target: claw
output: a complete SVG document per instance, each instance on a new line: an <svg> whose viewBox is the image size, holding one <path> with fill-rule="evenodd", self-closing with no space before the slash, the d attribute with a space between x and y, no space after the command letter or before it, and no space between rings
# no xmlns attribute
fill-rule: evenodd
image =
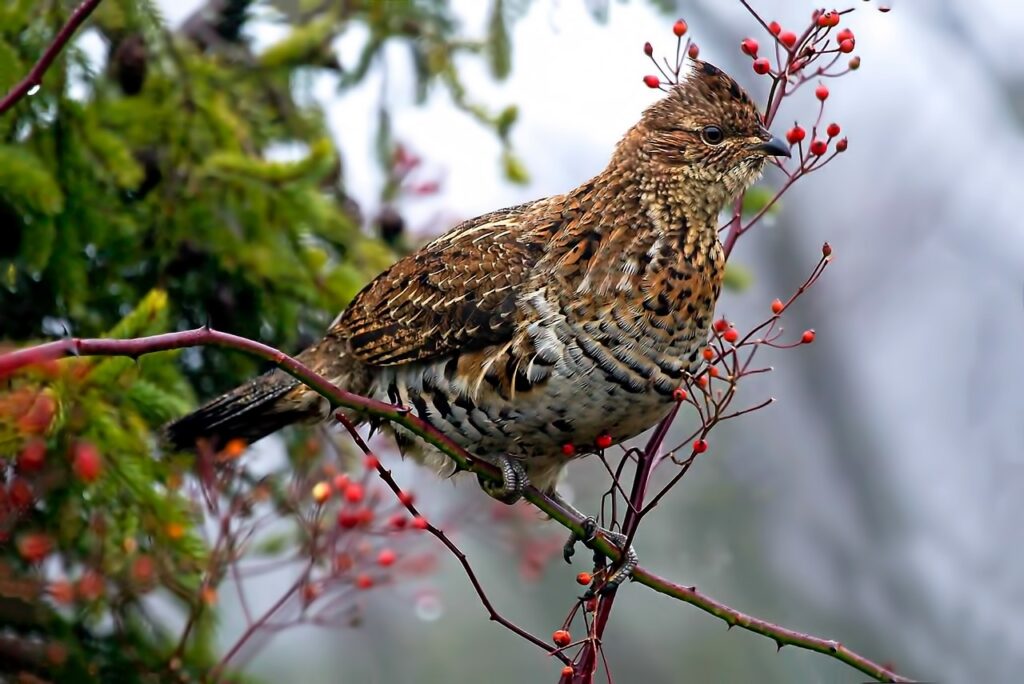
<svg viewBox="0 0 1024 684"><path fill-rule="evenodd" d="M623 548L626 541L625 535L600 528L596 520L590 516L582 520L584 536L579 536L573 531L563 548L563 557L567 563L571 563L571 559L575 552L576 542L582 542L588 546L595 538L599 532L622 550L622 557L619 563L599 586L596 592L589 587L583 598L592 598L596 593L607 595L616 591L619 585L631 576L632 572L638 566L638 556L633 547ZM595 551L595 566L602 568L604 559L603 554Z"/></svg>
<svg viewBox="0 0 1024 684"><path fill-rule="evenodd" d="M490 496L506 504L514 504L522 498L522 493L529 483L525 468L521 462L507 456L503 456L498 459L496 464L502 472L503 480L501 484L495 484L492 480L478 476L481 488Z"/></svg>

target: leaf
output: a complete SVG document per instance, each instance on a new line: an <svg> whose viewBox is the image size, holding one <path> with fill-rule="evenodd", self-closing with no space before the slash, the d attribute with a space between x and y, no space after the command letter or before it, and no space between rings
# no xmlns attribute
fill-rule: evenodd
<svg viewBox="0 0 1024 684"><path fill-rule="evenodd" d="M0 195L6 198L11 205L19 209L49 216L57 215L64 207L64 196L57 182L50 171L36 155L24 147L17 147L9 145L0 145Z"/></svg>
<svg viewBox="0 0 1024 684"><path fill-rule="evenodd" d="M502 162L506 177L512 182L518 184L525 184L529 182L529 174L524 164L510 151L506 150L502 156Z"/></svg>
<svg viewBox="0 0 1024 684"><path fill-rule="evenodd" d="M731 262L727 264L723 279L723 285L725 288L735 292L742 292L748 289L753 283L754 277L752 272L746 267Z"/></svg>
<svg viewBox="0 0 1024 684"><path fill-rule="evenodd" d="M494 0L488 27L487 52L492 75L499 80L505 79L509 75L511 68L511 44L502 0Z"/></svg>
<svg viewBox="0 0 1024 684"><path fill-rule="evenodd" d="M35 220L25 217L23 226L19 256L28 272L40 273L47 266L55 244L56 236L56 228L53 219L45 216Z"/></svg>
<svg viewBox="0 0 1024 684"><path fill-rule="evenodd" d="M742 199L742 215L749 216L756 214L764 209L775 196L776 192L766 186L754 186L747 190ZM771 216L776 214L781 210L781 204L777 201L766 211L765 215Z"/></svg>

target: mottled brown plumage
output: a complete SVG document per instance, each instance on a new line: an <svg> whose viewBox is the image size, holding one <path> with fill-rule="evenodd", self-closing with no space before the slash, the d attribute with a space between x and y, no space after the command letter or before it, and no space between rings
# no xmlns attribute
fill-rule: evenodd
<svg viewBox="0 0 1024 684"><path fill-rule="evenodd" d="M716 233L721 208L757 178L768 155L788 154L788 149L764 130L756 107L732 79L708 63L692 62L682 82L649 109L620 142L606 170L572 191L468 220L396 264L363 289L333 323L325 337L298 358L349 391L403 404L477 456L505 466L506 477L519 477L517 463L536 486L552 490L567 459L561 446L575 444L577 455L592 452L595 438L607 432L615 444L641 433L665 415L685 372L697 368L721 286L725 258ZM326 402L286 375L275 370L220 398L169 427L170 442L184 448L200 437L255 439L297 420L326 415Z"/></svg>

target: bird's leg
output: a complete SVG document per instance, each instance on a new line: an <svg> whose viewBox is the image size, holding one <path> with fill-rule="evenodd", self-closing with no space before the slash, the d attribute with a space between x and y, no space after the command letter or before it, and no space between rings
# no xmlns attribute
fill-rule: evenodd
<svg viewBox="0 0 1024 684"><path fill-rule="evenodd" d="M478 480L485 493L503 503L511 505L519 501L525 488L529 483L525 468L519 460L503 455L494 460L502 474L502 482L499 486L492 480L478 475Z"/></svg>
<svg viewBox="0 0 1024 684"><path fill-rule="evenodd" d="M622 582L629 578L638 564L638 556L633 547L624 548L627 536L601 528L594 517L585 515L565 500L556 490L551 496L557 503L582 521L584 533L581 537L572 531L563 548L563 559L570 564L578 541L588 546L600 533L620 549L622 556L617 567L612 570L598 590L599 594L606 595L615 591ZM595 550L595 566L601 568L604 564L604 554ZM589 588L586 597L588 598L593 594Z"/></svg>

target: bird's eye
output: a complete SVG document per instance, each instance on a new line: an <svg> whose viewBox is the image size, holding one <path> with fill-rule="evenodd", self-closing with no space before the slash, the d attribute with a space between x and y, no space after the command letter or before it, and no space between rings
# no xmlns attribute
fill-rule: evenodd
<svg viewBox="0 0 1024 684"><path fill-rule="evenodd" d="M712 125L703 128L701 132L701 138L706 144L713 145L719 145L724 139L724 133L720 127Z"/></svg>

